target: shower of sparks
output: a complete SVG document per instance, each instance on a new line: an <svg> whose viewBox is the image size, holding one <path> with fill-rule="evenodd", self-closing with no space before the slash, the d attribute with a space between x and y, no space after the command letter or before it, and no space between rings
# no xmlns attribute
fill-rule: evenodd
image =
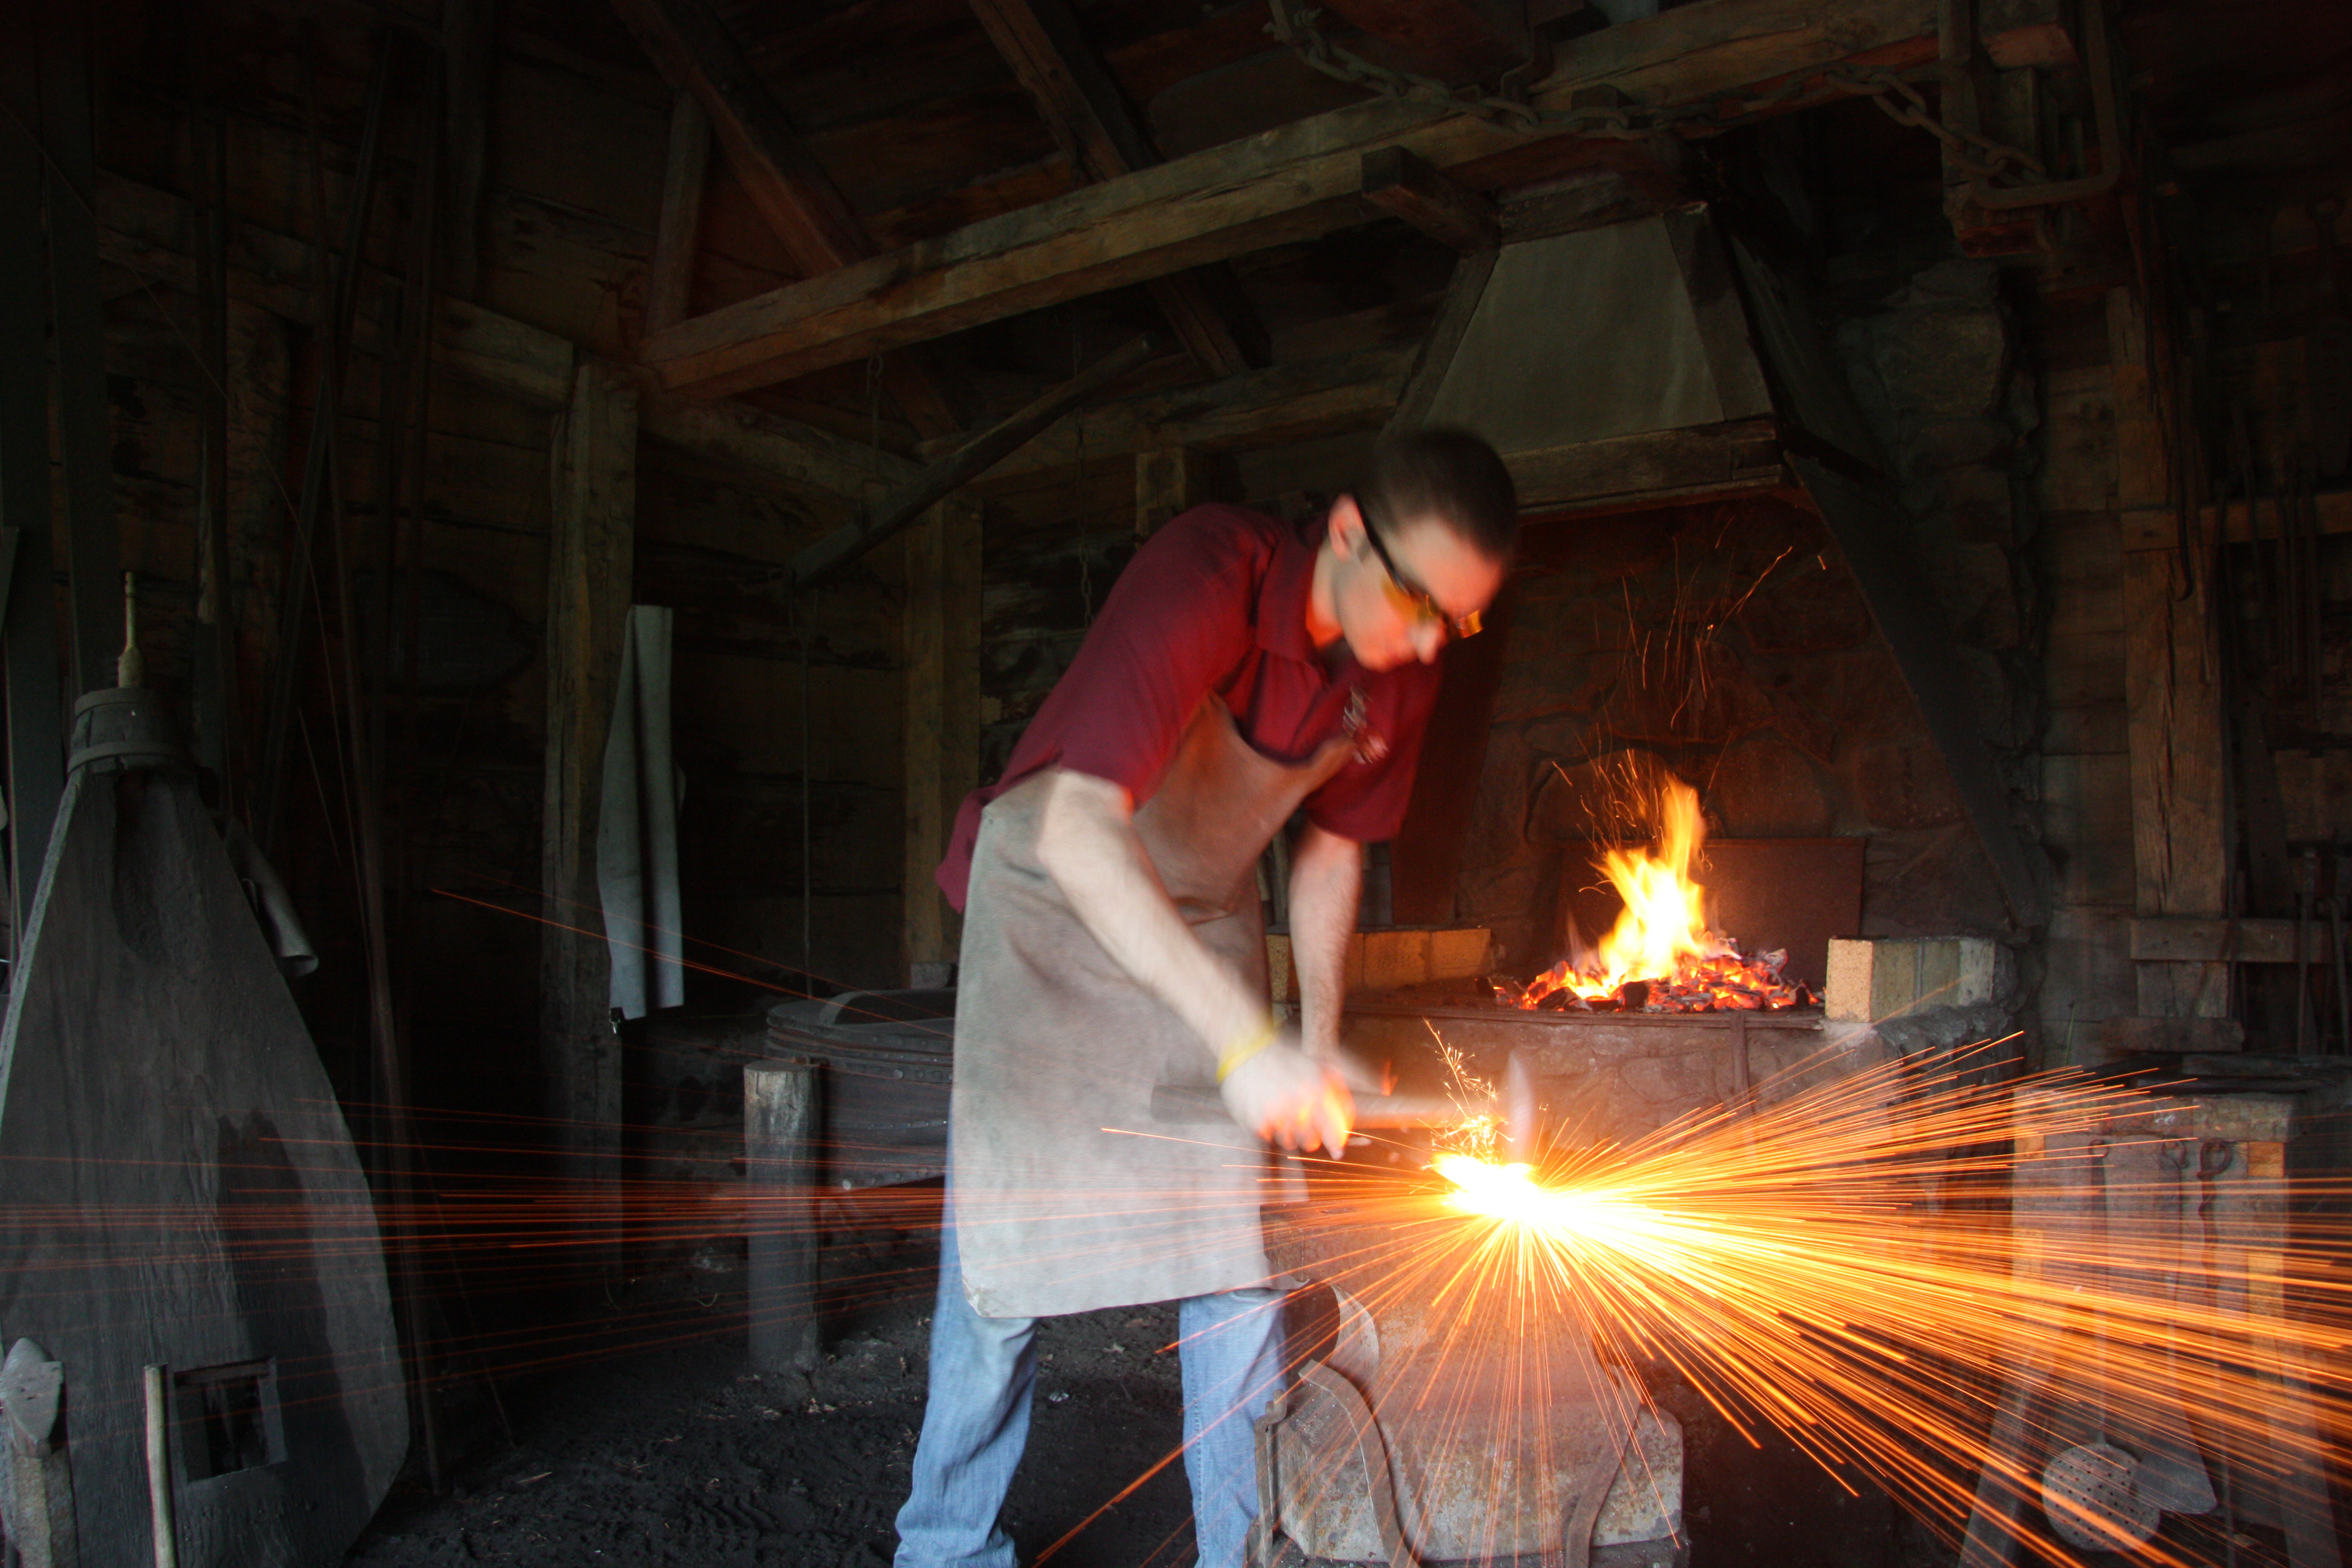
<svg viewBox="0 0 2352 1568"><path fill-rule="evenodd" d="M1484 1321L1523 1311L1531 1299L1581 1319L1603 1361L1674 1371L1745 1432L1769 1423L1835 1475L1861 1469L1926 1518L1955 1529L1978 1500L1979 1482L2042 1508L2041 1462L1992 1452L1987 1434L2023 1384L2042 1454L2102 1437L2137 1456L2156 1438L2207 1458L2212 1485L2274 1489L2285 1512L2316 1505L2311 1485L2352 1414L2342 1352L2352 1343L2352 1288L2343 1277L2343 1236L2319 1234L2302 1212L2290 1239L2271 1146L2218 1143L2190 1131L2182 1102L2064 1073L1988 1085L1982 1051L1924 1067L1917 1059L1798 1087L1821 1066L1768 1087L1764 1110L1689 1117L1631 1144L1556 1152L1536 1167L1444 1152L1419 1182L1340 1177L1349 1213L1380 1216L1335 1283L1378 1314L1383 1300L1444 1303L1468 1353L1496 1352ZM2187 1563L2161 1534L2137 1552L2154 1563ZM2296 1183L2299 1212L2344 1196Z"/></svg>
<svg viewBox="0 0 2352 1568"><path fill-rule="evenodd" d="M2217 1494L2272 1491L2285 1513L2323 1505L2315 1489L2352 1422L2350 1184L2296 1178L2292 1231L2277 1148L2198 1131L2160 1095L2060 1073L2001 1082L1986 1050L1854 1071L1811 1061L1759 1086L1753 1111L1694 1114L1629 1143L1553 1147L1530 1167L1498 1161L1489 1086L1443 1040L1436 1041L1465 1114L1425 1170L1316 1161L1317 1187L1351 1211L1353 1233L1323 1279L1372 1310L1404 1302L1447 1332L1446 1358L1524 1357L1537 1318L1587 1334L1605 1362L1686 1383L1742 1432L1773 1426L1841 1479L1867 1474L1923 1517L1955 1530L1988 1486L2039 1517L2042 1457L2100 1437L2135 1455L2167 1436L2202 1453ZM622 1181L550 1180L516 1172L511 1151L579 1131L541 1118L432 1110L407 1145L390 1143L380 1107L347 1102L363 1164L407 1161L415 1184L380 1193L291 1188L266 1141L223 1167L217 1208L86 1200L54 1208L10 1205L0 1226L47 1237L18 1296L86 1314L114 1309L85 1292L82 1269L132 1253L155 1262L221 1250L266 1264L360 1265L383 1252L450 1310L420 1338L424 1381L553 1368L671 1340L741 1332L697 1297L656 1302L596 1325L477 1327L472 1302L569 1284L609 1291L609 1262L716 1250L715 1280L744 1237L812 1237L826 1224L918 1230L938 1225L939 1188L750 1190L738 1179L650 1180L633 1152ZM829 1280L825 1310L929 1291L929 1270L911 1260ZM1996 1452L1988 1437L2005 1408L2032 1432L2029 1461ZM2175 1568L2195 1560L2167 1531L2134 1554ZM834 1143L818 1152L819 1166L894 1154ZM661 1129L612 1125L602 1135L632 1151ZM1060 1188L1035 1200L1091 1214L1091 1194ZM109 1162L91 1163L92 1194L112 1179ZM1091 1268L1083 1249L1045 1267ZM2065 1550L2036 1534L2033 1550L2063 1560Z"/></svg>

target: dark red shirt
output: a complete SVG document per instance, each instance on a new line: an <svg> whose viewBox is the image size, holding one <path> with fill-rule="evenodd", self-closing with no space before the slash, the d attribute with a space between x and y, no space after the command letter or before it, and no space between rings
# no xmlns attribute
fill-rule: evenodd
<svg viewBox="0 0 2352 1568"><path fill-rule="evenodd" d="M998 783L972 793L962 803L937 881L953 906L963 909L980 815L988 802L1042 769L1057 765L1119 784L1139 807L1154 794L1192 714L1206 694L1220 695L1252 746L1285 764L1305 763L1329 738L1349 729L1350 698L1362 694L1353 727L1360 752L1304 802L1316 826L1357 843L1386 840L1400 828L1411 793L1418 752L1438 687L1438 667L1414 663L1380 673L1364 669L1340 642L1318 651L1305 626L1320 521L1304 531L1238 507L1213 505L1194 509L1170 521L1145 544L1120 575L1074 660L1026 728Z"/></svg>

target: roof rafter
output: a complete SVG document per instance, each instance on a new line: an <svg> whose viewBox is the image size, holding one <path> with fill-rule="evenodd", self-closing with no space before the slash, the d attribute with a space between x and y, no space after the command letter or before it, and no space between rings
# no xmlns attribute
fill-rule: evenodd
<svg viewBox="0 0 2352 1568"><path fill-rule="evenodd" d="M1066 0L970 0L971 7L1007 63L1034 100L1055 139L1083 177L1098 183L1157 164L1160 157L1134 117L1118 84L1086 38ZM1172 331L1200 365L1213 375L1236 374L1268 359L1266 332L1228 268L1214 266L1150 280L1148 286Z"/></svg>
<svg viewBox="0 0 2352 1568"><path fill-rule="evenodd" d="M612 0L614 8L667 81L694 96L709 118L711 130L750 196L798 267L814 280L877 255L879 248L833 180L810 154L782 106L731 33L702 0ZM961 423L929 372L919 364L902 363L884 366L884 384L921 434L934 436L957 430Z"/></svg>
<svg viewBox="0 0 2352 1568"><path fill-rule="evenodd" d="M680 323L646 339L643 354L666 386L710 395L742 390L1013 314L1365 222L1375 214L1361 196L1362 153L1397 144L1475 187L1481 161L1504 161L1543 141L1413 102L1385 100L1348 107L1089 186ZM1935 55L1936 0L1855 0L1827 12L1814 0L1697 0L1695 4L1585 36L1561 50L1559 68L1535 98L1538 108L1566 109L1577 92L1604 85L1652 110L1693 104L1811 75L1839 62L1908 67ZM1792 110L1836 90L1825 85L1793 94L1774 108Z"/></svg>

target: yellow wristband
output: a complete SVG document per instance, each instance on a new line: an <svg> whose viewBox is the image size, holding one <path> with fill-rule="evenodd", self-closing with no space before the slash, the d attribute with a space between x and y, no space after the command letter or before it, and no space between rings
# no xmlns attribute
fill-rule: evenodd
<svg viewBox="0 0 2352 1568"><path fill-rule="evenodd" d="M1221 1086L1233 1072L1272 1045L1278 1037L1279 1025L1270 1014L1260 1026L1238 1038L1220 1056L1216 1071L1216 1081Z"/></svg>

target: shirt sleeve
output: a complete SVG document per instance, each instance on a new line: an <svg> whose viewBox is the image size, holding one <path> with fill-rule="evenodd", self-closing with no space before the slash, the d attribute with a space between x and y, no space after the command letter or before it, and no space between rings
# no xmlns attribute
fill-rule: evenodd
<svg viewBox="0 0 2352 1568"><path fill-rule="evenodd" d="M1421 749L1439 688L1438 668L1433 665L1414 665L1393 673L1383 694L1391 700L1374 704L1375 727L1388 744L1386 754L1371 762L1352 761L1307 799L1304 808L1309 820L1328 833L1361 844L1391 840L1402 828L1409 804Z"/></svg>
<svg viewBox="0 0 2352 1568"><path fill-rule="evenodd" d="M1005 784L1052 764L1118 784L1139 804L1155 790L1194 710L1254 646L1253 613L1263 552L1213 512L1190 521L1180 519L1153 536L1119 576L1075 659L1031 724L1042 744L1006 771Z"/></svg>

